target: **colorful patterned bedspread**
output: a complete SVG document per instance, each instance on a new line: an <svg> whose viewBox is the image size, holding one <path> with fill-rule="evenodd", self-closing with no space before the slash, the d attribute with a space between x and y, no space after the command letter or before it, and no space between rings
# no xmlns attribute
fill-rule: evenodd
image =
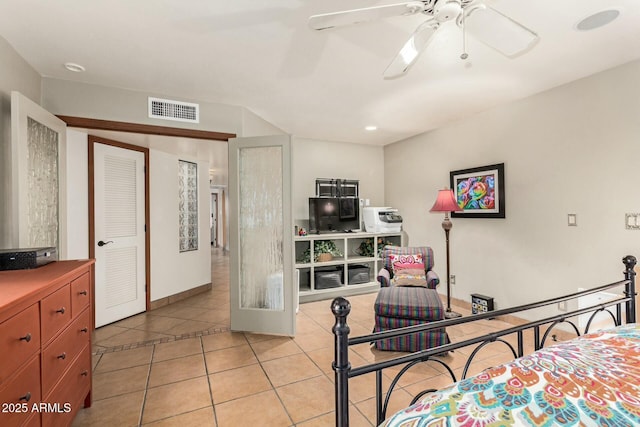
<svg viewBox="0 0 640 427"><path fill-rule="evenodd" d="M382 425L386 427L433 427L458 426L471 427L496 426L640 426L640 324L634 324L590 334L543 349L509 363L485 371L478 375L461 381L445 389L427 395L419 402L387 419Z"/></svg>

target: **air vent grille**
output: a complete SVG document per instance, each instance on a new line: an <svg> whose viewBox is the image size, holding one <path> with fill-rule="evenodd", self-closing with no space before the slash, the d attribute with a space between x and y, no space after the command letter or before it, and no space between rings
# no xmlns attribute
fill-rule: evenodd
<svg viewBox="0 0 640 427"><path fill-rule="evenodd" d="M199 123L199 104L156 98L149 97L149 117L158 119L178 121L195 123Z"/></svg>

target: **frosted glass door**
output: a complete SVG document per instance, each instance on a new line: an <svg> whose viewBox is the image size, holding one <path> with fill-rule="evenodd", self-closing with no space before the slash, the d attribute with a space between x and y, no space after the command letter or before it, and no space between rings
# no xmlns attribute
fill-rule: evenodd
<svg viewBox="0 0 640 427"><path fill-rule="evenodd" d="M231 328L235 330L290 335L295 333L295 295L292 276L293 265L292 242L290 163L290 137L285 136L234 139L230 141L230 158L231 244Z"/></svg>
<svg viewBox="0 0 640 427"><path fill-rule="evenodd" d="M16 248L57 247L59 258L64 259L66 255L66 127L65 123L18 92L11 93L11 175L6 177L11 183L10 187L11 195L9 202L10 210L4 212L7 216L3 221L3 227L10 223L10 229L3 231L3 246Z"/></svg>

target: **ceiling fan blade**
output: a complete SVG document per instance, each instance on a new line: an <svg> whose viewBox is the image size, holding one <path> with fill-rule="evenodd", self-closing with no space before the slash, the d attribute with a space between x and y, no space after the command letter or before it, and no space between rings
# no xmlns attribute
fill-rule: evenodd
<svg viewBox="0 0 640 427"><path fill-rule="evenodd" d="M467 31L481 42L496 50L506 56L512 58L516 57L528 51L538 42L539 38L537 34L511 18L488 6L484 5L480 5L467 11L464 20L464 24Z"/></svg>
<svg viewBox="0 0 640 427"><path fill-rule="evenodd" d="M403 76L416 61L420 55L426 48L432 39L434 34L440 25L435 19L431 19L422 23L414 32L393 60L385 70L383 75L385 79L391 79Z"/></svg>
<svg viewBox="0 0 640 427"><path fill-rule="evenodd" d="M424 3L420 1L412 1L403 3L370 7L323 14L314 15L309 18L309 25L312 29L321 30L361 23L394 16L411 15L424 11L425 7Z"/></svg>

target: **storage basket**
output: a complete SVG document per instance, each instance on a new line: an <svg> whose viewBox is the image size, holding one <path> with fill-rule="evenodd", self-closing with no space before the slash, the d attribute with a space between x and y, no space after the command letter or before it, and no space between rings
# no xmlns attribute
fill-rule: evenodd
<svg viewBox="0 0 640 427"><path fill-rule="evenodd" d="M316 268L314 272L315 285L315 289L322 289L333 288L342 286L343 282L343 272L342 268L336 267L329 267L325 268Z"/></svg>

